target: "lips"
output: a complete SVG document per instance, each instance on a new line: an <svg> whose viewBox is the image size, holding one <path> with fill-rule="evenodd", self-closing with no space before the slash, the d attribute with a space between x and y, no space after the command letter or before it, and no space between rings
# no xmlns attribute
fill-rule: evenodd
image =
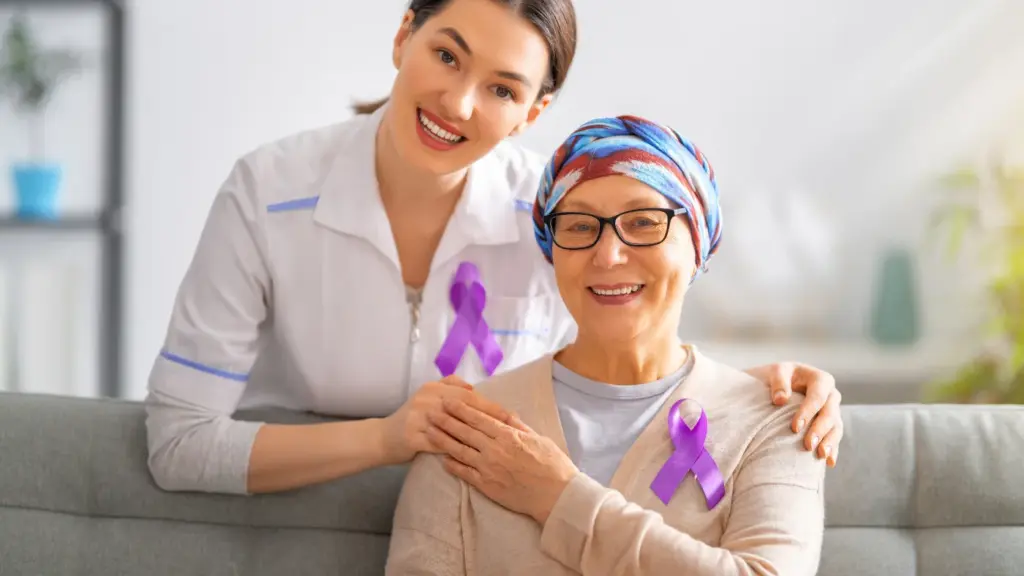
<svg viewBox="0 0 1024 576"><path fill-rule="evenodd" d="M643 289L644 284L640 283L631 284L630 282L625 284L605 285L596 285L587 287L592 292L601 296L623 296L635 293Z"/></svg>
<svg viewBox="0 0 1024 576"><path fill-rule="evenodd" d="M466 140L466 137L460 132L458 128L446 122L433 113L423 109L417 109L418 120L422 128L432 136L443 142L450 144L457 144Z"/></svg>

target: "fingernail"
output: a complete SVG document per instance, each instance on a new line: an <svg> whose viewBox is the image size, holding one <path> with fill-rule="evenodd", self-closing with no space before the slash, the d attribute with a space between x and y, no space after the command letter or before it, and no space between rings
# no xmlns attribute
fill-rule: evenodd
<svg viewBox="0 0 1024 576"><path fill-rule="evenodd" d="M827 461L830 457L831 449L831 445L826 445L824 448L824 455Z"/></svg>
<svg viewBox="0 0 1024 576"><path fill-rule="evenodd" d="M798 432L802 431L805 425L805 419L799 419L797 423L797 432Z"/></svg>
<svg viewBox="0 0 1024 576"><path fill-rule="evenodd" d="M812 445L811 449L815 449L818 445L819 439L817 435L812 435L811 439Z"/></svg>

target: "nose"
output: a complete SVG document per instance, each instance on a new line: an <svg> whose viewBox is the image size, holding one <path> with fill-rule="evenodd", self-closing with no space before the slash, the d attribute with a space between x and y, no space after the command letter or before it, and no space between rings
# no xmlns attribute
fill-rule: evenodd
<svg viewBox="0 0 1024 576"><path fill-rule="evenodd" d="M466 83L457 83L446 90L441 99L441 103L444 109L444 113L452 120L459 121L467 121L471 118L475 104L474 89Z"/></svg>
<svg viewBox="0 0 1024 576"><path fill-rule="evenodd" d="M605 228L597 244L592 248L593 252L593 261L594 265L600 268L611 268L625 263L627 259L626 254L628 247L620 240L610 224L605 224Z"/></svg>

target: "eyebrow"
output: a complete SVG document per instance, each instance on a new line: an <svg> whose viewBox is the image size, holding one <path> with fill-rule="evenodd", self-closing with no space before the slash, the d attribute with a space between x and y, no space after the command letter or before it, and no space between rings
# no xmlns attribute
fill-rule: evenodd
<svg viewBox="0 0 1024 576"><path fill-rule="evenodd" d="M439 32L449 37L468 55L472 56L473 52L464 38L458 31L451 27L445 27L439 30ZM528 87L532 87L531 82L523 75L519 73L508 71L498 71L497 75L504 78L518 82Z"/></svg>
<svg viewBox="0 0 1024 576"><path fill-rule="evenodd" d="M596 212L595 208L583 201L579 201L572 199L564 201L560 211L583 211ZM638 198L625 203L621 211L625 211L643 208L662 208L659 206L654 206L650 199Z"/></svg>

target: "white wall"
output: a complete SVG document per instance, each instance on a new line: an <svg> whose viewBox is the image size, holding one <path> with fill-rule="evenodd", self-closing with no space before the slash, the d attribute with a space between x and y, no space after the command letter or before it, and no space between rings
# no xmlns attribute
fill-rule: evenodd
<svg viewBox="0 0 1024 576"><path fill-rule="evenodd" d="M95 304L100 300L100 237L97 229L45 231L0 225L0 390L92 395L98 389L99 351L97 332L100 312ZM103 12L92 7L52 7L33 8L28 15L34 37L47 48L74 50L85 60L85 67L59 84L48 105L41 128L42 157L32 157L29 143L31 126L6 97L0 99L0 219L12 218L15 207L10 164L30 160L59 161L63 171L63 181L56 205L61 217L88 219L96 215L103 197L102 148L104 133L105 70L101 65L106 48L103 30L107 23ZM0 35L6 30L14 9L6 5L0 8Z"/></svg>
<svg viewBox="0 0 1024 576"><path fill-rule="evenodd" d="M753 0L725 3L634 0L629 3L579 1L580 50L567 87L555 108L523 141L546 152L581 121L600 115L636 112L671 124L702 147L718 169L727 217L726 239L714 274L704 279L695 297L709 307L791 310L794 304L834 296L836 336L855 337L862 333L876 259L881 249L892 242L915 242L924 216L920 196L924 180L957 155L971 154L1003 120L1012 97L1022 95L1024 42L1012 34L1024 20L1021 2L921 0L892 3L880 0L768 3ZM391 82L390 43L404 6L400 1L355 3L302 0L178 0L174 2L131 3L127 295L125 373L132 397L142 397L150 364L161 343L171 304L215 191L238 155L265 141L302 129L347 118L350 100L385 95ZM756 281L744 271L763 270L766 257L786 258L793 229L826 246L823 255L807 251L766 271L780 273L790 264L817 292L790 300L763 275L761 296L738 290ZM966 318L947 310L955 292L941 268L927 270L924 294L931 332L961 330ZM753 206L781 207L795 197L793 211L765 216L748 211ZM799 217L799 210L817 210L823 230L815 230ZM761 246L768 255L752 256L743 246Z"/></svg>

